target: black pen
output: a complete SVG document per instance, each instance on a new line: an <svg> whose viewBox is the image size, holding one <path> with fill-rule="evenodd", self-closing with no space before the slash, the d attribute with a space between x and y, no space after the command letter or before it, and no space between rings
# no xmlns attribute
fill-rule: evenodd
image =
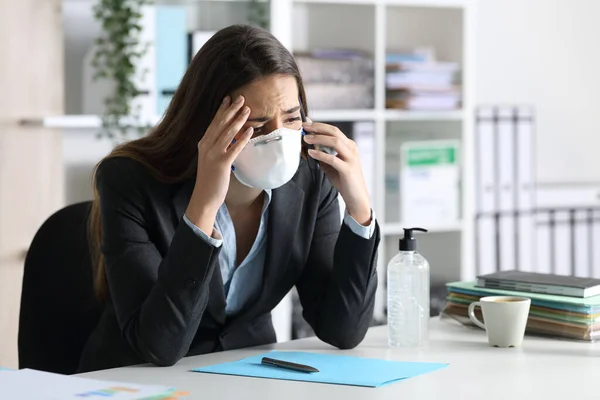
<svg viewBox="0 0 600 400"><path fill-rule="evenodd" d="M281 368L310 373L319 372L319 370L313 367L306 365L289 362L281 360L274 359L266 357L262 357L262 364L267 365L273 366Z"/></svg>

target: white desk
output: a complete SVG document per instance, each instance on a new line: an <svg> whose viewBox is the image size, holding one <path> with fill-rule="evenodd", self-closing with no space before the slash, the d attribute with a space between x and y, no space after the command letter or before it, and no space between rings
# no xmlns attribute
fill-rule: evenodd
<svg viewBox="0 0 600 400"><path fill-rule="evenodd" d="M451 320L433 319L432 323L431 342L428 348L421 350L388 348L386 327L372 328L362 344L354 350L340 352L314 338L288 342L266 347L223 352L183 359L173 367L135 366L95 372L81 375L94 378L138 383L172 385L179 390L192 392L188 399L259 400L275 399L279 400L362 399L426 400L467 399L500 400L535 399L570 399L574 400L598 398L598 381L600 377L600 345L530 337L526 337L523 347L504 349L488 347L484 331L474 328L464 327ZM444 369L379 388L368 388L207 374L188 372L195 367L236 360L272 349L326 352L403 361L448 362L449 366Z"/></svg>

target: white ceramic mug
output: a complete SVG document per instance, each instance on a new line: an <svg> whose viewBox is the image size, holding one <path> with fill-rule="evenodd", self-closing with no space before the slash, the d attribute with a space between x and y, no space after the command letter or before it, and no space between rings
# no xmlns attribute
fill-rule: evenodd
<svg viewBox="0 0 600 400"><path fill-rule="evenodd" d="M468 309L468 315L472 322L481 328L486 330L489 344L498 347L516 347L521 345L523 340L531 302L530 298L509 296L492 296L480 298L480 301L471 303ZM476 318L474 311L477 306L481 306L484 322L482 322Z"/></svg>

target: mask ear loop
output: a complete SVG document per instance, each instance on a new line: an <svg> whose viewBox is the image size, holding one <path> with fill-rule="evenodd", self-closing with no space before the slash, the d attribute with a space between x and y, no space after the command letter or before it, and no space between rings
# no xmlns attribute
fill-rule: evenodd
<svg viewBox="0 0 600 400"><path fill-rule="evenodd" d="M303 124L306 122L307 122L306 116L304 110L303 104L301 99L299 95L298 101L299 99L301 120ZM304 142L305 146L310 149L314 149L314 146ZM306 133L303 127L301 130L302 137L303 137L307 134Z"/></svg>
<svg viewBox="0 0 600 400"><path fill-rule="evenodd" d="M300 96L298 98L300 106L300 110L301 120L303 124L308 121L307 120L306 115L304 111L304 107L301 99ZM314 149L314 145L313 145L306 143L303 139L303 145L308 149ZM306 134L307 134L303 127L302 129L301 127L301 134L303 138ZM309 165L310 167L310 161L312 158L307 154L306 154ZM320 165L319 165L318 161L317 161L313 159L317 166L318 169Z"/></svg>
<svg viewBox="0 0 600 400"><path fill-rule="evenodd" d="M313 165L316 165L316 170L320 169L320 163L314 159L306 152L305 154L309 169L313 178L313 182L316 180ZM307 121L302 100L300 96L298 96L298 99L300 107L300 112L301 120L303 124ZM305 142L303 138L306 134L306 133L303 127L301 131L303 146L308 149L314 149L314 145L311 145Z"/></svg>
<svg viewBox="0 0 600 400"><path fill-rule="evenodd" d="M235 167L232 163L231 168L232 173L234 170L235 172ZM233 138L231 143L232 145L236 143L236 142L235 138Z"/></svg>

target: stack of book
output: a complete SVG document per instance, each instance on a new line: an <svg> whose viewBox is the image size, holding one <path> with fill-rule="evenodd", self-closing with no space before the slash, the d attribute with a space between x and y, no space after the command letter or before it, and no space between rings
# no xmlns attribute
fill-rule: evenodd
<svg viewBox="0 0 600 400"><path fill-rule="evenodd" d="M531 306L526 330L527 334L534 334L593 342L600 338L600 280L593 279L512 271L503 271L479 277L476 282L456 282L447 284L448 292L447 303L442 313L443 316L451 317L467 325L472 325L467 312L468 305L486 296L518 296L531 298ZM483 320L480 309L476 308L476 316Z"/></svg>
<svg viewBox="0 0 600 400"><path fill-rule="evenodd" d="M460 90L456 82L458 64L450 62L440 62L435 60L432 52L391 53L386 56L386 107L391 108L411 110L452 110L460 108L461 99Z"/></svg>

